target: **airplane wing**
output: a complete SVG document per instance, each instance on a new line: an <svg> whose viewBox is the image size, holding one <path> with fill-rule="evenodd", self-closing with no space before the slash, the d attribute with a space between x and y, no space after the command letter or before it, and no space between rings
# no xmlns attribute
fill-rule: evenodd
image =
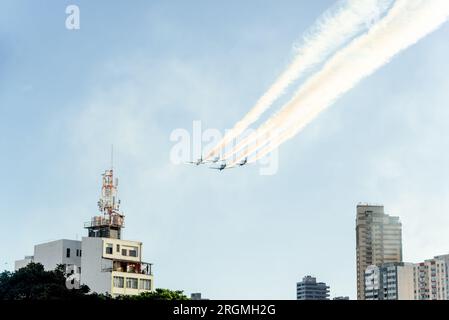
<svg viewBox="0 0 449 320"><path fill-rule="evenodd" d="M218 168L220 167L216 168L218 167L207 167L210 169L218 170L220 171L228 169L233 169L237 167L235 166L231 166L233 167Z"/></svg>
<svg viewBox="0 0 449 320"><path fill-rule="evenodd" d="M197 165L199 163L196 161L187 161L189 162L185 162L185 164L193 164Z"/></svg>

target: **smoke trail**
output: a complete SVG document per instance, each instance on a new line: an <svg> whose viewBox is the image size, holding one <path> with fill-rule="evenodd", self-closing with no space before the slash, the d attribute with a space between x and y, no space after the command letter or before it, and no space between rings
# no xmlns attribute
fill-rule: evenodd
<svg viewBox="0 0 449 320"><path fill-rule="evenodd" d="M359 37L346 47L338 52L323 68L320 72L315 75L301 88L293 99L284 107L282 111L272 119L268 127L289 128L263 148L250 162L256 161L264 156L295 135L318 115L322 111L364 78L368 76L387 63L398 53L414 44L427 35L440 27L449 17L449 0L398 0L387 16L370 30L367 34ZM252 148L234 162L239 161L249 153L253 153L256 149ZM259 146L266 145L268 140L260 142ZM266 131L262 129L259 133Z"/></svg>
<svg viewBox="0 0 449 320"><path fill-rule="evenodd" d="M393 0L346 0L340 2L324 14L306 36L293 61L275 82L257 102L253 107L250 112L243 117L208 154L205 159L208 159L216 155L230 142L241 134L265 112L286 90L290 84L311 68L320 63L336 50L347 42L352 38L368 28L370 23L377 20L388 8Z"/></svg>

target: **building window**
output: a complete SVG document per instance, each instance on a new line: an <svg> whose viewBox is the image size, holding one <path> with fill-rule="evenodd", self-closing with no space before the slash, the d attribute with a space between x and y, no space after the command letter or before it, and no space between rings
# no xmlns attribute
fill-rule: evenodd
<svg viewBox="0 0 449 320"><path fill-rule="evenodd" d="M70 248L67 248L66 251L66 257L69 258L70 258Z"/></svg>
<svg viewBox="0 0 449 320"><path fill-rule="evenodd" d="M79 252L81 258L82 255L82 250L80 248Z"/></svg>
<svg viewBox="0 0 449 320"><path fill-rule="evenodd" d="M133 248L129 250L129 256L133 257L137 257L137 248L133 247Z"/></svg>
<svg viewBox="0 0 449 320"><path fill-rule="evenodd" d="M113 283L114 287L119 288L124 288L124 278L122 277L114 276Z"/></svg>
<svg viewBox="0 0 449 320"><path fill-rule="evenodd" d="M119 254L120 250L120 246L118 243L116 246L116 252L118 252Z"/></svg>
<svg viewBox="0 0 449 320"><path fill-rule="evenodd" d="M106 244L106 254L113 254L113 245L111 244Z"/></svg>
<svg viewBox="0 0 449 320"><path fill-rule="evenodd" d="M123 256L127 256L127 250L126 249L122 249L122 254Z"/></svg>
<svg viewBox="0 0 449 320"><path fill-rule="evenodd" d="M132 289L137 289L138 287L138 279L136 278L127 278L126 281L126 287Z"/></svg>
<svg viewBox="0 0 449 320"><path fill-rule="evenodd" d="M139 289L144 290L151 290L151 280L147 279L140 279L140 284Z"/></svg>

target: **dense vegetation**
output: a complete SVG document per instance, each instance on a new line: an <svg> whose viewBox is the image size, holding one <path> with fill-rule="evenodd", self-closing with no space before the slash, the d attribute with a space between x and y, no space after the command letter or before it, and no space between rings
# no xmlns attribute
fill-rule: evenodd
<svg viewBox="0 0 449 320"><path fill-rule="evenodd" d="M67 275L64 271L65 269L64 265L59 265L55 270L49 271L45 271L43 265L38 263L30 263L25 267L13 272L5 271L0 274L0 300L67 300L80 299L92 301L99 300L124 300L128 301L143 300L185 300L189 299L183 293L183 291L174 291L166 289L157 289L152 292L145 292L137 296L120 296L115 299L109 295L90 293L90 289L85 285L81 285L79 289L68 289L66 285Z"/></svg>

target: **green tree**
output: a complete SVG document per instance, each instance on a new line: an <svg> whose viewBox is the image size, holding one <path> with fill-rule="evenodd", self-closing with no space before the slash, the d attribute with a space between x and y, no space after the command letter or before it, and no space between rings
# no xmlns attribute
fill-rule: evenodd
<svg viewBox="0 0 449 320"><path fill-rule="evenodd" d="M4 272L0 274L0 300L48 300L75 299L84 298L89 291L88 287L84 285L77 289L70 290L66 286L66 275L64 271L64 266L58 266L54 271L45 271L43 265L39 263L30 263L25 267L13 272Z"/></svg>
<svg viewBox="0 0 449 320"><path fill-rule="evenodd" d="M144 292L138 295L132 296L123 295L116 298L116 299L121 300L136 300L140 301L145 300L189 300L189 298L185 295L184 295L183 291L177 290L172 290L160 288L158 288L154 291L150 292Z"/></svg>
<svg viewBox="0 0 449 320"><path fill-rule="evenodd" d="M96 301L115 299L109 294L98 294L96 293L88 294L90 290L87 285L81 285L79 289L68 289L66 285L67 276L64 265L58 265L55 270L49 271L45 271L43 265L39 263L30 263L25 267L13 272L3 271L0 275L0 300L63 300L86 299ZM127 296L125 295L117 297L116 300L138 301L136 300L189 300L182 291L157 288L154 292L145 292L139 295L133 296Z"/></svg>

